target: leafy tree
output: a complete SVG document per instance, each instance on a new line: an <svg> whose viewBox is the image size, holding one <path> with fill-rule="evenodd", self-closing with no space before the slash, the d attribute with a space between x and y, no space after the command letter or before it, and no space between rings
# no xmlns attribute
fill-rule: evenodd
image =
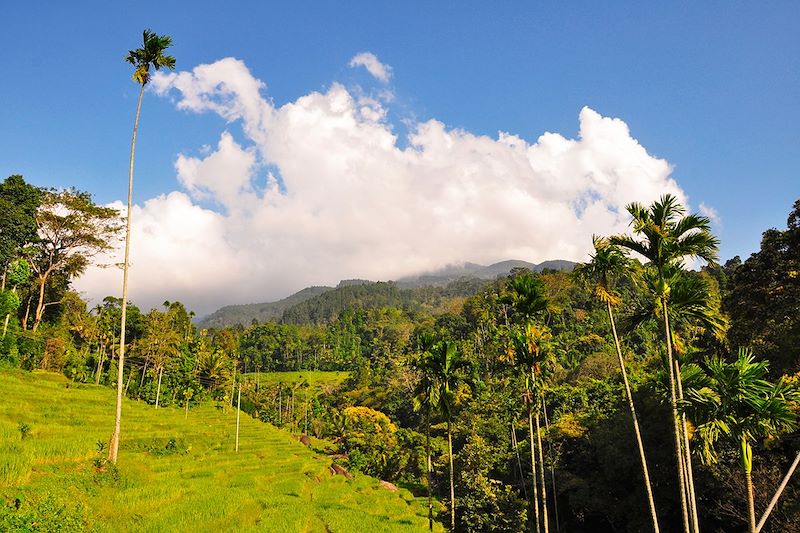
<svg viewBox="0 0 800 533"><path fill-rule="evenodd" d="M175 58L164 54L165 50L172 45L172 38L166 35L160 36L147 29L143 33L143 46L129 52L125 60L136 68L132 79L141 85L140 89L133 130L129 166L128 195L126 218L127 218L123 270L123 280L119 359L115 424L109 448L109 460L116 464L118 453L120 432L125 344L125 329L127 297L132 207L133 174L136 139L145 85L149 82L151 68L158 70L162 68L175 69Z"/></svg>
<svg viewBox="0 0 800 533"><path fill-rule="evenodd" d="M44 191L42 201L36 215L36 221L39 238L34 244L26 248L25 254L36 279L38 290L38 301L36 306L32 330L36 331L41 323L46 306L57 302L45 302L46 287L52 276L60 274L68 280L83 272L93 256L111 249L113 240L120 229L119 214L116 209L96 205L92 200L90 194L73 190Z"/></svg>
<svg viewBox="0 0 800 533"><path fill-rule="evenodd" d="M800 400L800 394L794 386L783 379L774 384L765 380L769 363L765 361L755 361L751 351L747 349L740 349L736 361L727 362L718 357L710 357L701 368L702 375L698 379L700 386L686 391L692 409L696 412L698 421L697 432L703 443L702 455L705 460L713 462L716 458L715 444L722 437L727 437L739 446L740 463L746 482L747 511L749 531L755 533L756 527L752 478L753 454L752 445L760 439L773 438L796 429L798 425L797 413L793 409L793 402Z"/></svg>
<svg viewBox="0 0 800 533"><path fill-rule="evenodd" d="M699 529L695 503L688 492L692 492L691 483L691 456L688 446L688 439L683 430L685 423L678 414L678 386L675 381L680 379L679 367L673 353L672 330L670 326L668 309L672 284L675 270L680 268L684 259L688 257L698 257L709 262L715 262L719 241L711 234L709 218L693 214L684 216L685 210L673 195L665 195L648 207L638 203L628 204L627 209L631 216L634 236L622 235L610 237L610 243L638 253L649 261L649 266L654 272L654 281L651 285L654 299L661 307L663 321L670 389L670 400L673 418L675 449L684 532L690 532L689 519L691 513L693 530Z"/></svg>
<svg viewBox="0 0 800 533"><path fill-rule="evenodd" d="M37 228L36 215L41 201L42 191L34 186L27 184L21 175L11 175L0 184L0 240L0 269L2 273L2 285L0 289L5 289L7 281L6 277L9 265L21 256L22 249L27 245L37 240Z"/></svg>
<svg viewBox="0 0 800 533"><path fill-rule="evenodd" d="M607 311L629 408L640 458L645 487L654 530L659 533L658 519L651 486L647 463L638 420L618 337L612 307L620 303L620 297L614 292L613 285L615 280L624 275L630 268L630 261L618 246L611 244L605 239L594 237L593 242L595 251L589 263L577 265L573 272L578 277L593 283L593 291L598 300L606 304Z"/></svg>
<svg viewBox="0 0 800 533"><path fill-rule="evenodd" d="M788 217L786 230L770 229L764 232L759 250L738 266L734 264L729 283L730 291L725 299L724 308L731 318L732 327L729 335L732 344L752 347L760 354L771 361L770 371L776 375L800 371L800 315L796 305L800 298L800 199L797 199Z"/></svg>

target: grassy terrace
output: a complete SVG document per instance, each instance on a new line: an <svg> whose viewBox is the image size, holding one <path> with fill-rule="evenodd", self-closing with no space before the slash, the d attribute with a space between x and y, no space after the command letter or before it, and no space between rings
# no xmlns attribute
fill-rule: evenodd
<svg viewBox="0 0 800 533"><path fill-rule="evenodd" d="M235 411L207 404L191 408L186 420L181 409L159 408L128 400L124 407L122 440L118 473L95 466L99 442L107 443L113 423L113 391L108 388L69 383L61 375L4 370L0 374L3 399L0 403L0 530L201 531L419 531L427 528L425 503L401 488L396 494L381 487L375 479L360 475L351 480L329 474L330 459L305 448L286 432L242 416L239 453L234 453Z"/></svg>

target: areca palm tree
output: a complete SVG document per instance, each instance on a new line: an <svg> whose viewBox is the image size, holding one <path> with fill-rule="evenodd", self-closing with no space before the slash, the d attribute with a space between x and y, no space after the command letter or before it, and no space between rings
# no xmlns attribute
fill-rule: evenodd
<svg viewBox="0 0 800 533"><path fill-rule="evenodd" d="M468 364L459 356L456 343L449 341L443 341L431 346L429 350L422 353L415 365L422 375L415 399L415 406L419 409L425 407L428 411L428 424L430 424L430 416L433 411L437 411L445 418L447 425L450 496L450 512L451 530L455 530L455 505L454 474L452 440L452 417L456 390L464 380L462 371ZM430 455L428 459L429 482L430 484ZM429 526L432 527L431 517L429 514Z"/></svg>
<svg viewBox="0 0 800 533"><path fill-rule="evenodd" d="M634 403L621 350L612 308L620 303L620 299L613 288L614 282L630 268L630 261L618 246L609 243L607 239L593 237L593 244L595 251L589 263L577 265L573 272L578 278L593 284L593 291L598 300L606 304L608 314L621 373L630 411L642 469L648 503L655 533L659 532L658 520L653 496L645 453Z"/></svg>
<svg viewBox="0 0 800 533"><path fill-rule="evenodd" d="M751 474L753 463L752 444L760 439L775 437L782 433L790 432L798 427L797 415L791 405L800 399L798 390L782 379L774 384L764 380L768 366L768 361L756 362L750 350L740 349L736 360L729 363L718 357L708 358L702 368L701 386L687 390L688 402L701 422L697 427L697 433L703 443L703 460L712 462L716 460L715 444L722 436L727 437L739 446L740 464L745 478L748 524L750 533L756 533L754 498Z"/></svg>
<svg viewBox="0 0 800 533"><path fill-rule="evenodd" d="M537 326L533 320L546 312L548 305L544 286L540 279L529 272L524 272L511 279L510 290L503 298L505 302L511 304L517 323L510 331L511 345L518 365L525 369L526 399L528 414L532 477L535 530L539 531L542 523L546 533L549 529L546 486L544 476L544 465L540 429L541 396L543 389L543 375L547 356L551 354L547 348L549 344L549 330L544 326ZM539 455L539 478L537 481L536 448L537 442ZM539 494L540 489L542 502L540 519Z"/></svg>
<svg viewBox="0 0 800 533"><path fill-rule="evenodd" d="M547 326L539 325L530 320L520 328L512 331L511 336L517 364L526 369L525 384L526 391L525 395L528 413L529 431L531 460L534 494L534 510L537 532L539 528L538 497L537 483L540 483L542 506L542 522L545 533L549 530L549 523L547 505L547 495L544 470L544 457L541 437L540 418L545 377L545 371L551 362L552 356L551 342L552 336ZM539 465L538 471L539 477L537 481L536 454L537 450Z"/></svg>
<svg viewBox="0 0 800 533"><path fill-rule="evenodd" d="M691 515L692 527L696 533L700 528L690 483L691 455L686 447L687 440L683 434L681 418L678 412L678 397L676 381L680 379L680 372L673 353L672 332L668 310L675 268L680 268L685 258L700 258L709 262L715 261L719 242L711 233L709 218L693 214L685 215L685 210L673 195L665 195L648 207L638 203L628 204L627 209L631 216L634 236L620 235L611 237L609 242L639 254L648 260L655 277L651 286L654 299L661 309L667 355L671 407L673 420L675 452L680 491L680 498L684 531L688 533L690 529L689 520Z"/></svg>
<svg viewBox="0 0 800 533"><path fill-rule="evenodd" d="M123 388L123 378L125 347L125 332L129 261L132 206L132 197L134 158L137 132L145 86L149 82L151 69L160 70L161 68L174 69L175 65L175 57L165 55L165 51L172 43L171 37L167 35L160 36L146 28L143 33L143 47L130 51L124 60L135 67L133 80L141 85L137 106L133 130L129 166L128 193L125 250L124 254L122 300L119 357L115 425L109 448L109 460L116 464L118 453L121 422L121 412Z"/></svg>

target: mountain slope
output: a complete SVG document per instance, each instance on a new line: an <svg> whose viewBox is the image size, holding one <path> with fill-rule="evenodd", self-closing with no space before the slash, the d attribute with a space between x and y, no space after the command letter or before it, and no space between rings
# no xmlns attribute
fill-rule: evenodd
<svg viewBox="0 0 800 533"><path fill-rule="evenodd" d="M334 289L333 287L319 286L314 286L306 288L283 299L275 302L271 302L226 306L203 318L196 324L200 328L218 328L240 324L247 326L251 324L254 319L261 323L269 321L278 321L282 316L285 310L295 305Z"/></svg>

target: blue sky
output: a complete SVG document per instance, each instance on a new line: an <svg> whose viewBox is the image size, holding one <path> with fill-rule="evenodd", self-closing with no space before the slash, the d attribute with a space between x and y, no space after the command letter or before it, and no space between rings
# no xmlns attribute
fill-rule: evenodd
<svg viewBox="0 0 800 533"><path fill-rule="evenodd" d="M796 100L800 79L800 43L796 30L800 9L798 2L613 3L433 2L373 3L296 2L282 6L258 2L106 2L34 3L9 2L1 6L4 79L0 88L0 175L19 173L38 185L73 186L92 192L101 203L125 198L127 159L137 87L130 79L131 69L122 60L128 49L139 46L143 27L172 35L179 72L231 56L243 61L253 77L266 83L261 95L277 108L316 91L324 93L338 82L352 94L377 95L384 85L363 69L348 66L353 55L369 51L392 69L391 101L383 101L384 121L399 138L396 146L403 148L416 125L435 118L450 132L455 129L496 139L500 130L534 143L547 130L577 140L580 111L585 105L605 117L621 118L648 153L673 165L672 176L695 209L702 203L718 212L717 232L722 239L721 258L755 252L763 229L783 226L793 201L800 196L800 106ZM187 191L175 176L178 155L201 158L226 129L242 148L255 145L238 120L229 121L215 113L177 110L180 94L173 91L160 97L150 91L146 96L137 151L135 198L137 205L171 191ZM219 202L195 194L195 204L222 212ZM275 164L259 150L257 178Z"/></svg>

